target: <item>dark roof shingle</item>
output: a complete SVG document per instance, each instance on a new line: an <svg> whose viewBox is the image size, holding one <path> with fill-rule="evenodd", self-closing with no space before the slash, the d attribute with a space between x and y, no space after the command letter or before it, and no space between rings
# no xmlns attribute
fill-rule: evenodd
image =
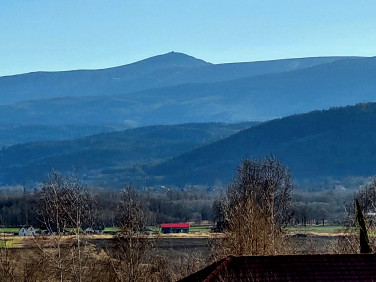
<svg viewBox="0 0 376 282"><path fill-rule="evenodd" d="M372 254L342 254L340 255L291 255L269 256L231 256L226 259L221 260L181 280L182 281L275 281L376 281L376 255Z"/></svg>

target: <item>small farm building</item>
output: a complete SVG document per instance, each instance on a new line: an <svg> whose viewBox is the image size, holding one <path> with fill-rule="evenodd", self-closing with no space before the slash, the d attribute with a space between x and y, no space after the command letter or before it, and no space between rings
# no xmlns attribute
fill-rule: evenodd
<svg viewBox="0 0 376 282"><path fill-rule="evenodd" d="M18 235L21 236L34 236L36 235L36 231L34 227L23 227L18 231Z"/></svg>
<svg viewBox="0 0 376 282"><path fill-rule="evenodd" d="M84 232L86 234L103 234L104 230L104 228L101 229L89 227L85 229Z"/></svg>
<svg viewBox="0 0 376 282"><path fill-rule="evenodd" d="M105 227L104 229L104 225L100 224L96 224L89 226L85 226L83 227L85 235L86 234L103 234Z"/></svg>
<svg viewBox="0 0 376 282"><path fill-rule="evenodd" d="M161 224L162 233L166 234L169 233L188 233L189 231L189 223L168 223L164 224Z"/></svg>

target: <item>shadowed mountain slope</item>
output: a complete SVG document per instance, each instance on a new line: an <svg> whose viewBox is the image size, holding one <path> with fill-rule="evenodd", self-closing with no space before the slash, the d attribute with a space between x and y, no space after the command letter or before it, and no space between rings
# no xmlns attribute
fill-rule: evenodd
<svg viewBox="0 0 376 282"><path fill-rule="evenodd" d="M296 115L263 123L259 125L240 132L227 138L191 151L164 163L145 170L148 175L153 175L157 177L153 181L164 183L182 184L189 183L211 184L217 180L228 182L234 174L238 163L245 157L263 158L269 155L274 155L290 168L295 179L302 181L309 179L317 180L329 177L341 178L347 176L370 176L376 174L376 103L368 103L350 107L332 109L325 111L316 111L305 114Z"/></svg>
<svg viewBox="0 0 376 282"><path fill-rule="evenodd" d="M197 147L226 137L240 130L250 127L256 123L249 122L240 124L224 124L220 123L198 124L189 124L166 126L152 126L102 134L71 140L51 142L40 142L16 145L0 150L0 183L5 184L26 183L36 181L43 181L50 169L56 169L62 172L68 171L74 168L88 180L93 180L97 181L102 178L104 173L109 178L105 180L114 183L119 182L114 175L120 171L125 182L127 178L124 172L124 168L147 163L152 163L168 159Z"/></svg>
<svg viewBox="0 0 376 282"><path fill-rule="evenodd" d="M43 141L66 140L102 133L125 129L126 126L122 127L118 125L79 125L45 125L41 124L31 125L3 124L0 124L0 147L23 143Z"/></svg>

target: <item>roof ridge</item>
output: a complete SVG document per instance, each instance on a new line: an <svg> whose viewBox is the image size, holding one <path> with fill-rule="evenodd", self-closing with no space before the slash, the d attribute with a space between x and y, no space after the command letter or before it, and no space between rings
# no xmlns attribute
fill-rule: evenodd
<svg viewBox="0 0 376 282"><path fill-rule="evenodd" d="M223 269L228 266L231 261L233 260L234 256L229 256L207 277L204 281L205 282L213 281L212 280L213 278L218 277L218 275L222 270Z"/></svg>
<svg viewBox="0 0 376 282"><path fill-rule="evenodd" d="M364 256L362 255L369 256L376 256L376 253L343 253L345 254L337 253L321 253L317 254L287 254L267 255L248 255L230 256L234 258L254 257L312 257L333 256L331 257L338 256Z"/></svg>

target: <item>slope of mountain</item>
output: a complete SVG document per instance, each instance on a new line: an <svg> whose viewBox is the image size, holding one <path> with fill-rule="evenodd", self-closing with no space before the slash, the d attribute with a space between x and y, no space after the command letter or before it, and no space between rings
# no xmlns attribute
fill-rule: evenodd
<svg viewBox="0 0 376 282"><path fill-rule="evenodd" d="M283 161L291 170L294 177L300 181L324 179L328 177L340 178L348 176L370 176L376 174L376 103L368 103L344 108L335 108L324 111L316 111L305 114L296 115L263 123L259 125L240 132L227 138L191 151L164 163L144 169L148 175L154 175L155 179L150 179L150 183L160 182L166 184L182 184L187 183L198 184L211 184L217 180L228 182L234 174L237 166L241 159L247 157L263 158L269 155L274 155Z"/></svg>
<svg viewBox="0 0 376 282"><path fill-rule="evenodd" d="M105 123L110 124L121 124L129 127L159 124L175 124L193 122L237 122L251 120L266 120L318 109L326 109L333 106L344 106L361 102L371 102L376 101L376 58L357 58L355 59L345 59L298 70L280 73L263 75L222 82L195 84L186 84L170 87L152 89L120 96L112 96L64 98L32 101L5 106L0 106L0 122L6 123L10 120L15 123L24 124L78 124L97 125Z"/></svg>
<svg viewBox="0 0 376 282"><path fill-rule="evenodd" d="M184 54L172 52L167 54L153 57L138 62L123 66L99 70L80 70L57 72L36 72L18 75L0 77L0 90L1 104L8 104L28 100L72 96L76 97L94 95L110 95L121 94L137 90L152 88L163 77L186 68L195 68L211 64Z"/></svg>
<svg viewBox="0 0 376 282"><path fill-rule="evenodd" d="M157 56L131 64L102 70L84 70L57 72L37 72L11 76L0 77L0 104L9 104L22 101L70 96L74 97L89 96L108 96L124 94L154 88L177 85L184 83L213 82L228 80L263 74L282 72L304 68L340 60L347 57L328 57L293 59L246 63L239 63L214 65L181 53L172 52L167 54Z"/></svg>
<svg viewBox="0 0 376 282"><path fill-rule="evenodd" d="M63 172L74 168L88 180L98 180L106 176L110 178L106 180L114 183L118 182L117 176L125 180L124 168L167 159L192 149L198 146L212 142L228 136L240 130L250 127L256 123L229 124L215 123L207 124L188 124L168 126L156 126L133 129L91 136L73 140L50 142L40 142L16 145L0 150L0 183L5 184L27 183L29 181L42 181L53 168Z"/></svg>
<svg viewBox="0 0 376 282"><path fill-rule="evenodd" d="M209 65L192 70L187 70L181 73L176 73L169 78L167 83L171 86L175 84L190 83L205 83L226 81L248 77L269 74L285 72L301 69L334 62L345 59L354 58L360 58L358 57L309 57L305 58L297 58L263 61L249 62L235 63L215 64Z"/></svg>
<svg viewBox="0 0 376 282"><path fill-rule="evenodd" d="M121 127L120 125L81 125L30 125L4 124L0 124L0 148L4 146L8 146L21 143L25 143L41 141L66 140L86 136L128 128L128 126Z"/></svg>

